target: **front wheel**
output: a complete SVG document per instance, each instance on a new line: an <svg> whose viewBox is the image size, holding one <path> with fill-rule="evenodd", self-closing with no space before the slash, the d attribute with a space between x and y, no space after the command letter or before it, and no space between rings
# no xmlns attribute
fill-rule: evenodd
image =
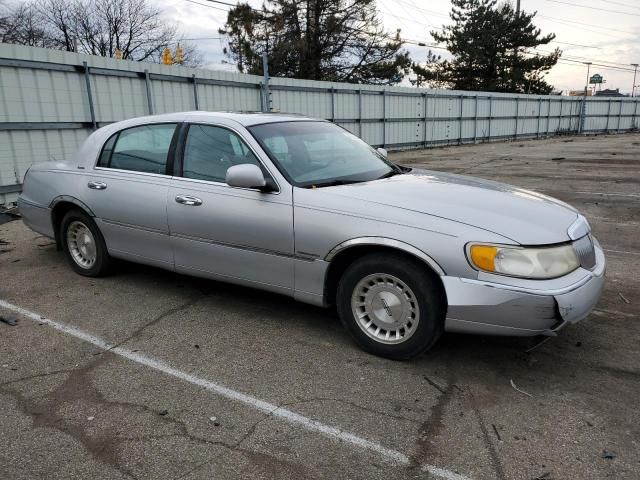
<svg viewBox="0 0 640 480"><path fill-rule="evenodd" d="M429 349L438 339L443 331L446 312L446 299L441 285L437 278L425 265L401 255L391 254L372 254L357 260L348 267L339 282L337 294L337 307L342 323L359 346L372 354L399 360L411 358Z"/></svg>
<svg viewBox="0 0 640 480"><path fill-rule="evenodd" d="M70 210L64 217L61 223L60 232L65 255L74 271L82 275L93 277L101 276L107 273L111 265L111 258L108 253L104 239L96 224L90 216L79 210Z"/></svg>

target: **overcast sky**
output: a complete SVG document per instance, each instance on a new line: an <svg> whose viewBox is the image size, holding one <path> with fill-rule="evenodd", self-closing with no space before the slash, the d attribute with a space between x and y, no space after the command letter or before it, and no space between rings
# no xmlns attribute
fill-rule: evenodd
<svg viewBox="0 0 640 480"><path fill-rule="evenodd" d="M551 50L557 46L563 50L562 61L549 72L546 79L558 90L568 91L584 88L587 66L578 62L589 61L603 65L591 65L591 74L600 73L607 82L602 88L619 88L621 92L630 93L633 81L633 69L629 63L640 63L640 2L636 0L522 0L521 8L528 12L538 11L535 22L542 30L543 34L556 33L556 43L539 48L543 50ZM224 25L229 7L204 0L152 0L162 9L161 13L179 24L186 38L198 38L195 42L204 54L206 66L213 69L234 69L233 65L225 64L225 57L222 53L224 42L216 38L206 39L202 37L219 37L217 30ZM451 4L449 0L377 0L379 13L386 29L391 32L399 28L403 38L431 42L429 31L448 23ZM425 61L427 48L411 45L406 45L415 61ZM258 8L262 5L262 0L248 0L251 5ZM443 50L433 49L438 53L446 55ZM640 73L635 83L640 84ZM237 0L225 0L232 4Z"/></svg>

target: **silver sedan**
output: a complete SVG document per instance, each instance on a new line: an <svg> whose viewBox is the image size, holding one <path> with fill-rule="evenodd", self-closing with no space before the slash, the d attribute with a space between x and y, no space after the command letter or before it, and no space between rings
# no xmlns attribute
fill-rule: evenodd
<svg viewBox="0 0 640 480"><path fill-rule="evenodd" d="M288 115L192 112L138 118L108 125L91 134L70 162L37 163L28 170L18 204L25 223L37 232L54 238L76 272L90 277L107 274L115 257L187 274L236 283L294 297L300 301L322 306L335 305L343 324L359 346L374 354L405 360L429 349L444 331L518 336L555 335L561 327L585 318L598 302L604 281L605 257L585 218L571 206L538 193L486 180L403 167L389 162L383 149L376 150L333 123Z"/></svg>

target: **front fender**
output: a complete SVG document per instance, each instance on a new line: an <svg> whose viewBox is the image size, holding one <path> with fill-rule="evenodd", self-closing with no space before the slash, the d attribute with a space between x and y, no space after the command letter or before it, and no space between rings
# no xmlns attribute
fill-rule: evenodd
<svg viewBox="0 0 640 480"><path fill-rule="evenodd" d="M443 268L430 256L421 250L405 242L390 238L384 237L365 236L351 239L343 242L333 247L325 257L324 260L330 262L337 254L346 249L356 246L361 246L365 245L372 246L381 246L393 248L410 254L419 258L431 266L434 271L440 275L445 275Z"/></svg>

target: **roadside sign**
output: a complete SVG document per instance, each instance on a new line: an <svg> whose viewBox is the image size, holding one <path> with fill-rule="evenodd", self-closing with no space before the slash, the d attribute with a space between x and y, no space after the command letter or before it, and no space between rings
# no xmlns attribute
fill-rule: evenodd
<svg viewBox="0 0 640 480"><path fill-rule="evenodd" d="M602 84L603 82L603 77L599 74L596 74L592 75L589 81L590 84Z"/></svg>

